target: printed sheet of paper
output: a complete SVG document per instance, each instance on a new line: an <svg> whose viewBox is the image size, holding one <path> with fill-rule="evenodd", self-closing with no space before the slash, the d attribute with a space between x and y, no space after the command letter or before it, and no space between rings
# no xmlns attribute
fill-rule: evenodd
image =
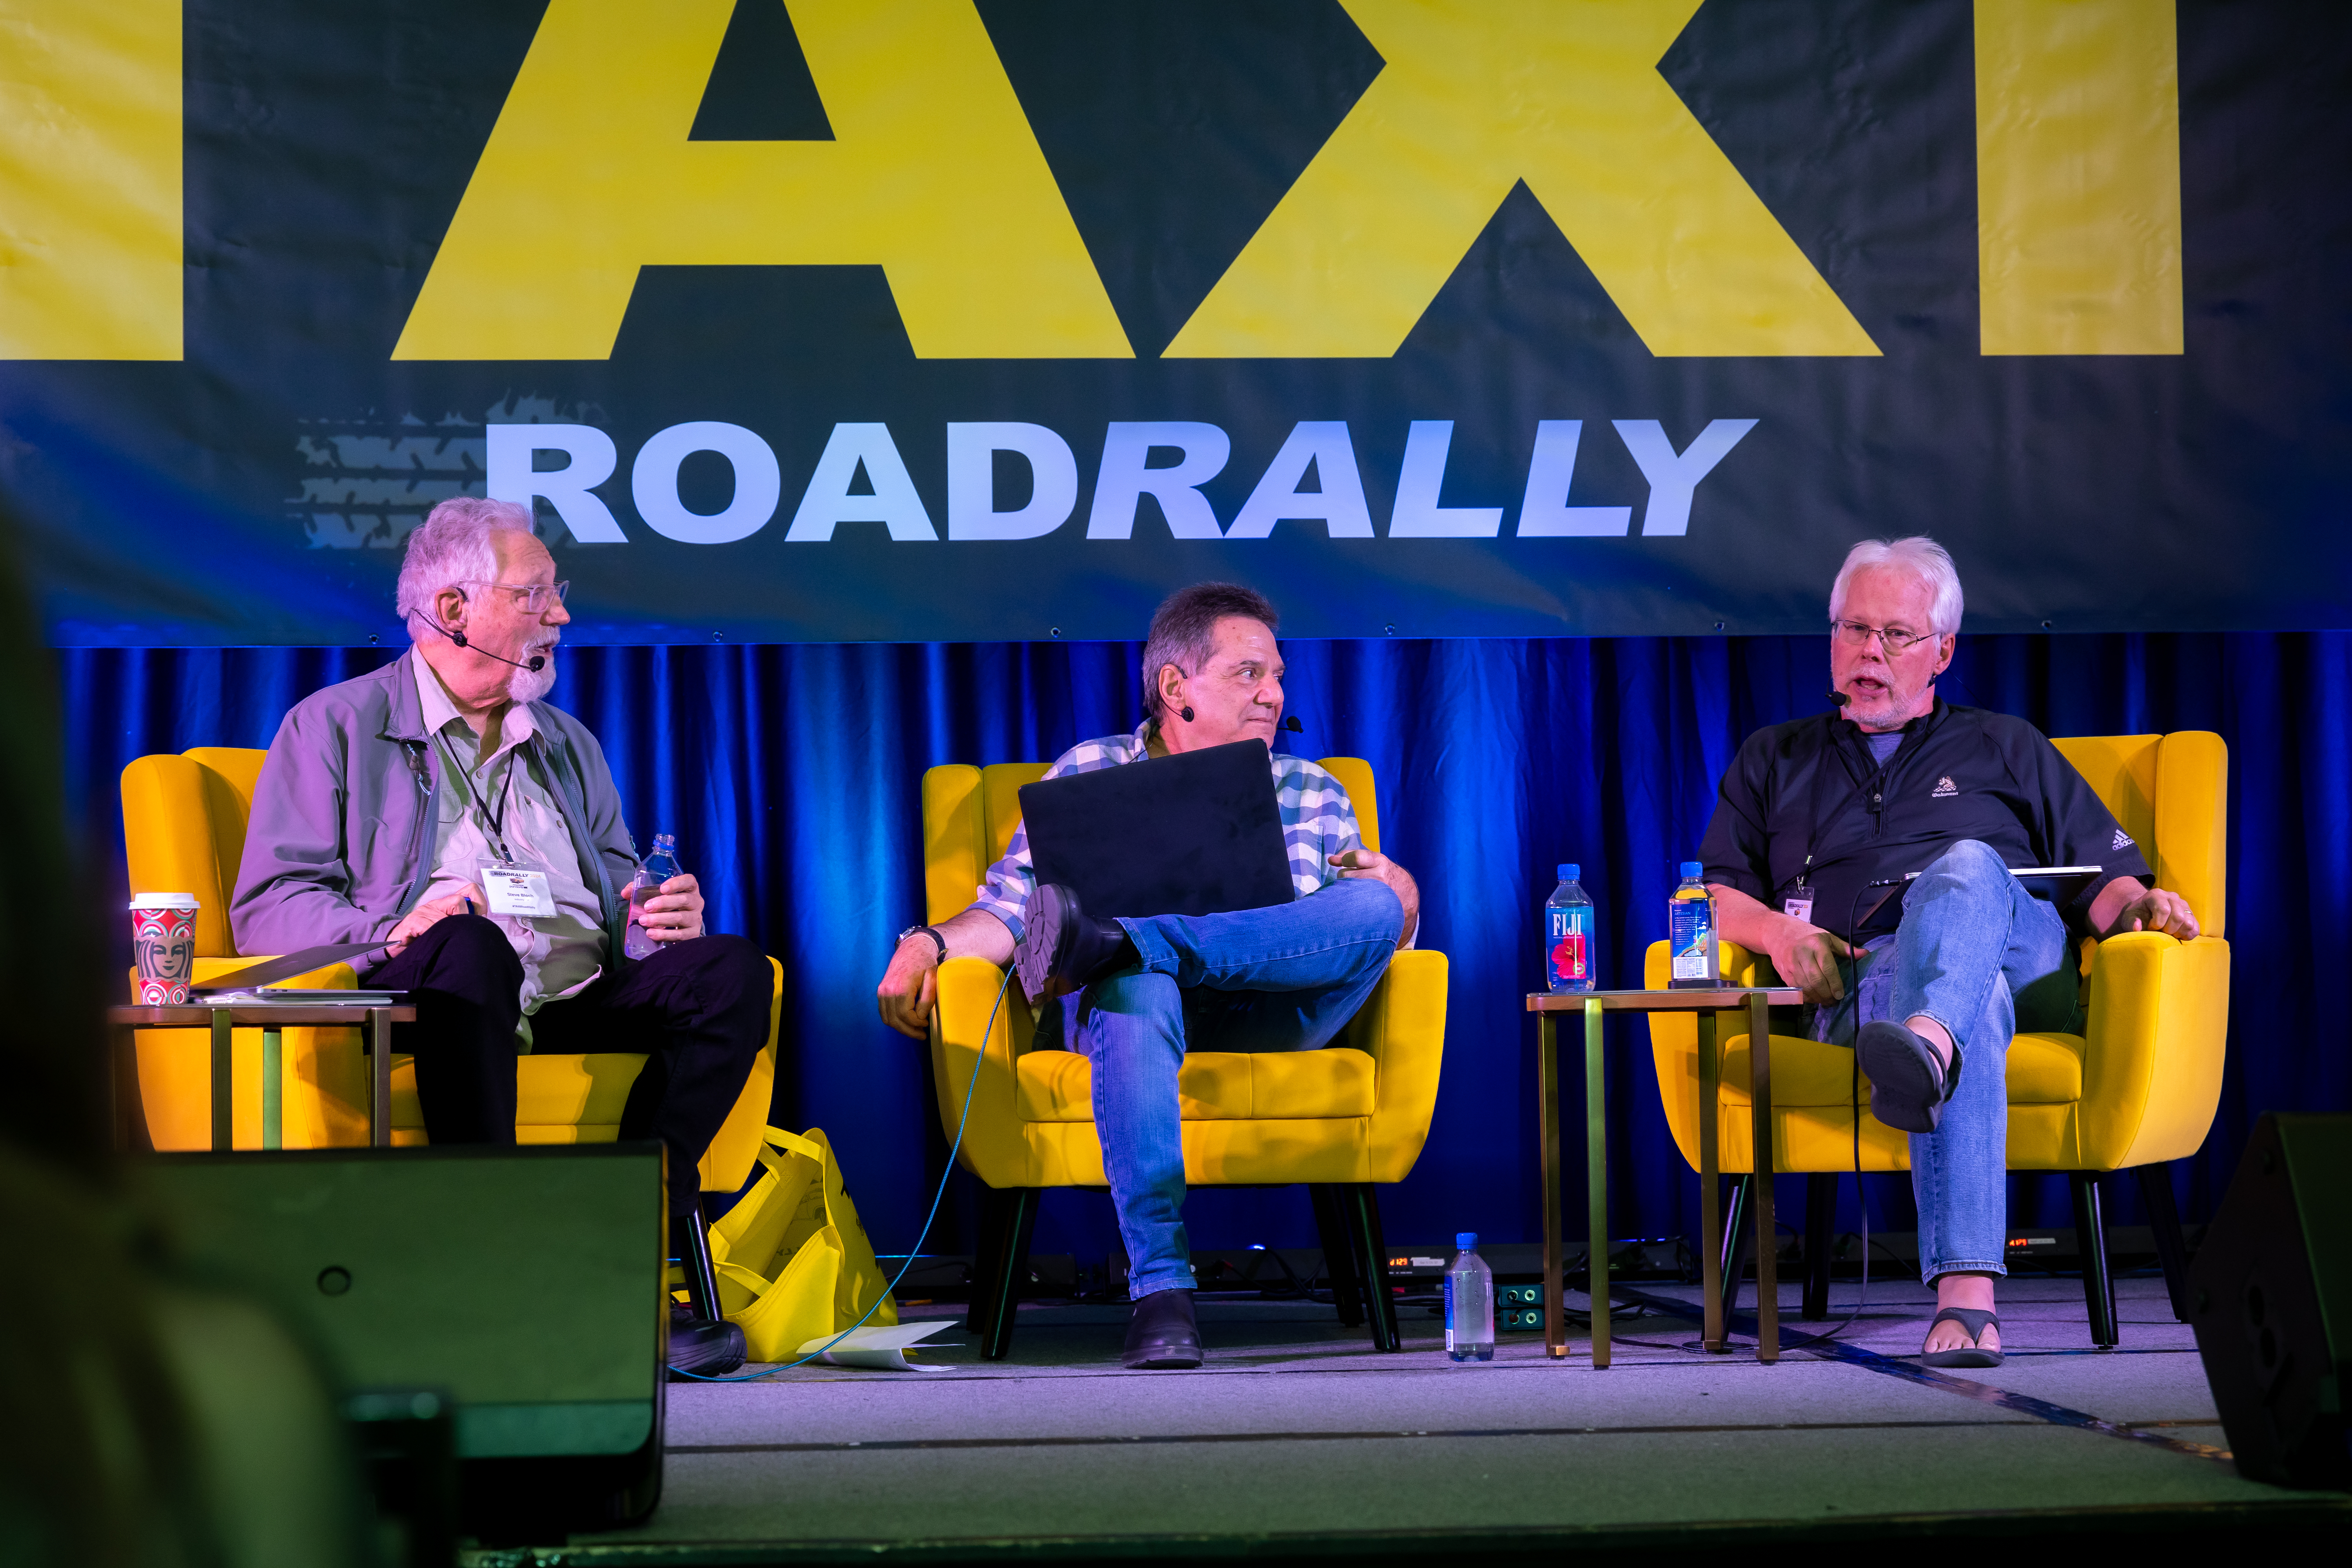
<svg viewBox="0 0 2352 1568"><path fill-rule="evenodd" d="M821 1359L832 1364L897 1371L943 1371L944 1365L909 1363L903 1352L922 1340L955 1322L950 1318L890 1326L856 1328L834 1344L835 1336L822 1336L804 1342L795 1354L807 1357L831 1344Z"/></svg>

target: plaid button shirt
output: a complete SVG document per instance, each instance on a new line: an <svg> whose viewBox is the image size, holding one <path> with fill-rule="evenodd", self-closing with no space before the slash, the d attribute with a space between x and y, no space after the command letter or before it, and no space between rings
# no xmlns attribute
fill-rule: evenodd
<svg viewBox="0 0 2352 1568"><path fill-rule="evenodd" d="M1360 831L1350 800L1337 778L1313 763L1287 754L1273 753L1272 770L1295 891L1302 899L1338 880L1341 872L1330 863L1332 856L1360 846ZM1024 936L1023 914L1036 883L1024 824L1015 829L1005 856L991 868L971 908L987 910L1009 928L1017 942ZM1086 741L1064 754L1047 771L1044 778L1106 769L1147 759L1154 721L1148 720L1131 733Z"/></svg>

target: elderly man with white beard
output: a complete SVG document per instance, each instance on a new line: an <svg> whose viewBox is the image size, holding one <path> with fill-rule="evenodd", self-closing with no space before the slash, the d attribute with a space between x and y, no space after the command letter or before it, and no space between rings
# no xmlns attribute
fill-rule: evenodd
<svg viewBox="0 0 2352 1568"><path fill-rule="evenodd" d="M1830 591L1833 711L1762 730L1748 738L1727 774L1701 853L1725 937L1769 956L1780 977L1813 1005L1813 1037L1854 1047L1877 1121L1909 1133L1922 1278L1938 1292L1922 1357L1931 1366L1990 1366L2001 1361L1993 1281L2006 1271L2006 1051L2016 1029L2079 1031L2076 940L2142 929L2193 939L2197 921L2179 896L2147 885L2151 874L2137 846L2065 757L2022 719L1943 701L1935 683L1952 660L1964 601L1952 558L1930 539L1916 536L1854 545ZM2096 865L2101 872L2055 906L2011 869Z"/></svg>
<svg viewBox="0 0 2352 1568"><path fill-rule="evenodd" d="M702 897L692 876L672 877L639 903L638 921L656 947L641 961L625 955L628 886L640 866L602 749L586 726L542 700L554 683L566 588L523 506L462 496L441 503L408 539L396 599L415 645L404 658L306 698L283 721L258 777L230 922L244 952L289 952L318 943L383 942L357 961L362 984L408 993L417 1020L394 1028L394 1050L413 1054L426 1134L434 1144L515 1142L518 1055L526 1051L647 1053L621 1117L623 1139L658 1137L667 1146L672 1235L700 1226L698 1162L738 1098L767 1036L772 976L765 955L743 937L704 934ZM673 1364L698 1363L697 1346L740 1361L740 1330L709 1323L673 1326Z"/></svg>

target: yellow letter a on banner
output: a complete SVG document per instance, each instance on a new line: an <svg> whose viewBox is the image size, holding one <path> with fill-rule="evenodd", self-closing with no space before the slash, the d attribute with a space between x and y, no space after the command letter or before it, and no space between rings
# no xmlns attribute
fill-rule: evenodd
<svg viewBox="0 0 2352 1568"><path fill-rule="evenodd" d="M1879 351L1655 68L1700 0L1342 0L1387 64L1166 352L1171 357L1385 356L1394 353L1512 188L1523 179L1646 345L1658 356L1874 355Z"/></svg>
<svg viewBox="0 0 2352 1568"><path fill-rule="evenodd" d="M1129 357L1132 351L971 0L792 0L790 15L836 139L831 142L694 142L688 138L736 0L552 0L393 356L396 359L598 359L609 356L641 265L881 265L918 357Z"/></svg>

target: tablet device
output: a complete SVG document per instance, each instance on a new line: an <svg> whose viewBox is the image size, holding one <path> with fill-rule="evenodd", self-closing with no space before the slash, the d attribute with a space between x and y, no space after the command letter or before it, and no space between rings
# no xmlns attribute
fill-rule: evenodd
<svg viewBox="0 0 2352 1568"><path fill-rule="evenodd" d="M2026 884L2030 895L2062 908L2072 900L2104 870L2099 865L2048 868L2010 868L2011 876ZM1899 889L1889 887L1856 921L1853 929L1856 933L1865 930ZM1901 884L1906 886L1923 873L1916 871L1904 874Z"/></svg>
<svg viewBox="0 0 2352 1568"><path fill-rule="evenodd" d="M326 944L307 948L282 957L268 960L218 976L190 990L195 995L251 990L320 969L331 963L345 962L368 952L383 951L386 945L384 939L368 942Z"/></svg>
<svg viewBox="0 0 2352 1568"><path fill-rule="evenodd" d="M1266 744L1251 740L1041 781L1019 790L1036 880L1071 886L1087 913L1101 918L1210 914L1288 903L1296 897Z"/></svg>
<svg viewBox="0 0 2352 1568"><path fill-rule="evenodd" d="M206 1004L234 1003L261 1005L388 1006L405 1003L407 993L379 990L324 989L265 986L227 990L209 990L202 994Z"/></svg>
<svg viewBox="0 0 2352 1568"><path fill-rule="evenodd" d="M2032 896L2061 906L2067 904L2103 872L2103 866L2011 868L2011 875L2026 883ZM1914 879L1920 872L1906 874L1905 881Z"/></svg>

